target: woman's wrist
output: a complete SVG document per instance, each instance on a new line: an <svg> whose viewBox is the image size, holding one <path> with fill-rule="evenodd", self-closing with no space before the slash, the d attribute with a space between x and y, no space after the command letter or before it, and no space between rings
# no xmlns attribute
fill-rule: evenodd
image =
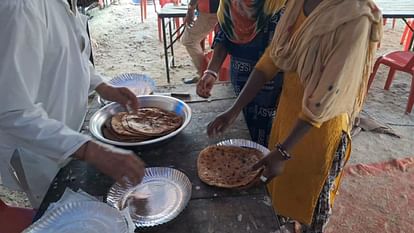
<svg viewBox="0 0 414 233"><path fill-rule="evenodd" d="M292 158L290 154L286 148L283 144L277 143L275 149L276 147L276 149L279 153L281 156L283 160L288 160Z"/></svg>
<svg viewBox="0 0 414 233"><path fill-rule="evenodd" d="M203 76L209 75L210 76L214 77L215 80L219 79L218 78L218 73L215 71L211 69L206 69L203 73L204 75Z"/></svg>

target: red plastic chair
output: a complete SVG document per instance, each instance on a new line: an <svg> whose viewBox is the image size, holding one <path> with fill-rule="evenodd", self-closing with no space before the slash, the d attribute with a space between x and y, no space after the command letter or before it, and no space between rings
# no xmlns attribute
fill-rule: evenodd
<svg viewBox="0 0 414 233"><path fill-rule="evenodd" d="M400 41L400 44L404 46L404 51L409 51L410 49L410 42L413 36L413 33L408 26L409 25L406 25ZM413 28L414 28L414 20L408 20L408 24Z"/></svg>
<svg viewBox="0 0 414 233"><path fill-rule="evenodd" d="M19 233L21 232L32 224L32 220L36 212L32 209L25 208L11 207L7 205L0 199L0 232L3 233Z"/></svg>
<svg viewBox="0 0 414 233"><path fill-rule="evenodd" d="M207 37L203 40L200 43L201 46L204 52L205 49L205 42L207 38L208 40L208 41L210 48L213 44L214 39L215 35L215 30L211 31Z"/></svg>
<svg viewBox="0 0 414 233"><path fill-rule="evenodd" d="M384 64L390 68L384 89L389 90L395 75L395 71L401 71L412 75L411 87L407 105L406 110L407 114L411 113L414 103L414 52L406 51L395 51L397 52L392 52L382 56L377 59L375 63L373 72L370 76L368 84L368 91L371 86L376 74L380 64Z"/></svg>

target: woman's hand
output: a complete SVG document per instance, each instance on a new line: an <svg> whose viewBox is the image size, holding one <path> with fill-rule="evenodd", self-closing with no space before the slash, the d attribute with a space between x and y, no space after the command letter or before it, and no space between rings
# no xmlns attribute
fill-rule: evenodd
<svg viewBox="0 0 414 233"><path fill-rule="evenodd" d="M209 137L214 137L222 133L234 122L238 115L241 112L233 109L230 109L218 115L213 121L208 124L207 129L207 133Z"/></svg>
<svg viewBox="0 0 414 233"><path fill-rule="evenodd" d="M200 80L198 81L197 85L196 92L200 97L207 98L211 96L211 91L215 82L216 79L215 78L212 74L208 73L204 73Z"/></svg>
<svg viewBox="0 0 414 233"><path fill-rule="evenodd" d="M136 185L140 183L144 175L145 165L143 161L136 155L130 151L120 149L91 141L89 141L79 148L77 152L75 152L75 157L88 163L97 168L98 170L112 178L117 182L124 186L128 184Z"/></svg>
<svg viewBox="0 0 414 233"><path fill-rule="evenodd" d="M130 107L135 110L139 108L138 101L136 95L129 89L125 87L117 87L111 86L105 83L101 83L95 90L103 99L119 103L127 109Z"/></svg>
<svg viewBox="0 0 414 233"><path fill-rule="evenodd" d="M277 176L281 175L283 172L286 161L282 156L279 150L275 149L259 161L254 165L253 164L252 170L257 170L262 168L264 169L262 174L263 175L261 176L266 178L266 183L271 181L271 180Z"/></svg>

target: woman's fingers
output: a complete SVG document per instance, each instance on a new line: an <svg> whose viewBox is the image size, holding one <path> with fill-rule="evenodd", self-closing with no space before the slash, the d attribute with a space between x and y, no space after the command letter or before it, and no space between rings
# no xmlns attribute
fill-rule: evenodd
<svg viewBox="0 0 414 233"><path fill-rule="evenodd" d="M196 91L199 96L204 98L208 98L209 96L206 92L205 85L205 81L202 77L197 84L197 86Z"/></svg>
<svg viewBox="0 0 414 233"><path fill-rule="evenodd" d="M263 167L264 166L265 166L266 161L266 157L263 158L257 162L257 163L252 166L252 171L258 170L259 169Z"/></svg>

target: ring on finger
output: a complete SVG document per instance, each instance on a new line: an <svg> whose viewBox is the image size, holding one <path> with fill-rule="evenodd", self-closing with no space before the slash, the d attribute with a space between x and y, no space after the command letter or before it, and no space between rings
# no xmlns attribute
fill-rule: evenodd
<svg viewBox="0 0 414 233"><path fill-rule="evenodd" d="M268 178L262 175L261 174L260 179L261 181L265 183L267 182Z"/></svg>

